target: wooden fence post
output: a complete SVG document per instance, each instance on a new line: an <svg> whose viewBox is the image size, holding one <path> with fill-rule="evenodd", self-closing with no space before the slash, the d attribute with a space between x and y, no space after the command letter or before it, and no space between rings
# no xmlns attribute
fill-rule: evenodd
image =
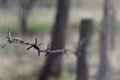
<svg viewBox="0 0 120 80"><path fill-rule="evenodd" d="M90 42L92 35L93 27L93 23L92 19L86 19L82 20L80 27L79 33L80 37L79 38L78 47L76 52L77 56L77 79L75 80L88 80L89 71L88 70L88 58L87 57L90 52Z"/></svg>

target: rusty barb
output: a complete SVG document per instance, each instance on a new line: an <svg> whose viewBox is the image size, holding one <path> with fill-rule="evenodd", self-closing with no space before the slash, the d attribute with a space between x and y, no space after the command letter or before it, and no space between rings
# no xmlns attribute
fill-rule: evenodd
<svg viewBox="0 0 120 80"><path fill-rule="evenodd" d="M2 48L4 48L7 44L16 43L24 44L29 46L31 46L26 49L27 50L28 50L32 48L36 49L38 51L38 55L39 57L41 52L46 53L45 57L46 56L50 55L48 54L57 53L67 53L68 51L68 49L64 49L52 50L51 49L49 45L47 45L47 49L43 50L41 50L39 46L43 43L39 43L39 45L36 37L35 40L35 42L34 43L30 43L23 40L18 39L13 37L9 29L8 31L7 40L3 46L2 44Z"/></svg>

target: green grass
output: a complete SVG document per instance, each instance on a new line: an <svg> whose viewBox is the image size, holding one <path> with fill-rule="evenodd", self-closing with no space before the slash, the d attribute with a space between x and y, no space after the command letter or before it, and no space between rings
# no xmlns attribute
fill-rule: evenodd
<svg viewBox="0 0 120 80"><path fill-rule="evenodd" d="M47 23L28 23L28 28L27 26L28 30L39 31L47 31L51 30L52 26L51 24ZM0 24L0 30L5 30L9 29L14 30L19 30L20 28L21 27L17 24Z"/></svg>
<svg viewBox="0 0 120 80"><path fill-rule="evenodd" d="M14 44L10 44L3 49L4 50L4 54L5 56L13 54L13 55L20 56L25 54L24 49L24 45L17 44L13 43Z"/></svg>
<svg viewBox="0 0 120 80"><path fill-rule="evenodd" d="M20 28L15 24L0 24L0 30L5 30L9 29L14 30L18 30Z"/></svg>
<svg viewBox="0 0 120 80"><path fill-rule="evenodd" d="M72 75L67 73L65 74L61 77L61 80L75 80L75 75Z"/></svg>
<svg viewBox="0 0 120 80"><path fill-rule="evenodd" d="M36 22L37 23L33 22L34 23L28 23L28 28L27 26L28 30L37 31L47 31L51 30L53 25L51 23L39 22L40 23ZM20 28L19 24L13 23L9 23L11 24L0 24L0 30L5 30L9 29L14 30L19 30ZM94 26L98 29L100 29L101 23L99 22L95 22ZM116 25L117 31L120 31L120 21L118 21ZM71 25L72 25L72 24L71 23Z"/></svg>
<svg viewBox="0 0 120 80"><path fill-rule="evenodd" d="M29 23L28 25L28 29L36 31L47 31L51 30L52 26L51 24L45 23Z"/></svg>
<svg viewBox="0 0 120 80"><path fill-rule="evenodd" d="M31 11L31 16L37 16L35 15L40 16L54 16L56 12L55 13L55 9L33 9L32 13Z"/></svg>
<svg viewBox="0 0 120 80"><path fill-rule="evenodd" d="M117 21L116 27L117 29L115 30L120 31L120 21Z"/></svg>

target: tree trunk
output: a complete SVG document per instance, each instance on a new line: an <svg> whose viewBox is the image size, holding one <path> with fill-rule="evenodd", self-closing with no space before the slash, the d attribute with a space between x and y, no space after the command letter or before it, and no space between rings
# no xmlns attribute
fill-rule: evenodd
<svg viewBox="0 0 120 80"><path fill-rule="evenodd" d="M89 52L90 48L90 40L92 36L90 35L92 35L93 25L93 21L90 19L84 19L86 20L82 20L80 29L79 33L80 37L77 50L76 52L77 56L77 79L75 80L88 80L88 72L89 74L88 67L88 54L90 54L90 50Z"/></svg>
<svg viewBox="0 0 120 80"><path fill-rule="evenodd" d="M29 20L27 20L31 10L32 9L34 4L36 1L37 0L20 0L20 9L21 7L20 12L20 22L21 30L23 34L27 32L27 21Z"/></svg>
<svg viewBox="0 0 120 80"><path fill-rule="evenodd" d="M115 27L115 21L116 23L115 14L115 10L113 0L105 0L104 5L104 14L103 23L102 23L104 28L103 28L101 29L107 31L108 36L109 40L108 44L109 50L113 51L112 50L114 49L115 35L116 28ZM104 26L105 26L106 27L104 27Z"/></svg>
<svg viewBox="0 0 120 80"><path fill-rule="evenodd" d="M7 7L7 0L1 0L0 3L1 1L1 5L3 9L6 9Z"/></svg>
<svg viewBox="0 0 120 80"><path fill-rule="evenodd" d="M111 55L112 51L114 47L115 31L115 14L114 7L112 1L113 0L105 0L104 5L104 16L102 24L101 29L102 30L100 36L100 64L98 76L98 80L111 80L112 69L110 64L110 60L109 58Z"/></svg>
<svg viewBox="0 0 120 80"><path fill-rule="evenodd" d="M23 12L20 16L20 22L21 30L23 34L27 32L27 24L28 14L27 14Z"/></svg>
<svg viewBox="0 0 120 80"><path fill-rule="evenodd" d="M68 14L69 10L69 0L58 0L58 4L57 11L58 9L55 22L52 35L51 49L54 50L58 49L62 49L64 47L65 37L65 33L67 25ZM62 54L60 53L56 53L54 54L49 54L46 61L45 65L42 72L41 73L39 77L39 80L58 80L61 75L62 67Z"/></svg>
<svg viewBox="0 0 120 80"><path fill-rule="evenodd" d="M107 53L108 54L107 40L108 39L107 32L108 31L104 32L106 31L102 31L100 35L100 67L99 71L98 80L106 80L105 77L106 77L109 65L108 57ZM105 26L104 25L104 27L105 27Z"/></svg>

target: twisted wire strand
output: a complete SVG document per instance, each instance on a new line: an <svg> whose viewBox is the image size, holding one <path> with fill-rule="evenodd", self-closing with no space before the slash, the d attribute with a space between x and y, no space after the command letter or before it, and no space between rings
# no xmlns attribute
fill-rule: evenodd
<svg viewBox="0 0 120 80"><path fill-rule="evenodd" d="M25 41L14 38L13 39L14 43L18 43L28 45L33 45L33 44Z"/></svg>

